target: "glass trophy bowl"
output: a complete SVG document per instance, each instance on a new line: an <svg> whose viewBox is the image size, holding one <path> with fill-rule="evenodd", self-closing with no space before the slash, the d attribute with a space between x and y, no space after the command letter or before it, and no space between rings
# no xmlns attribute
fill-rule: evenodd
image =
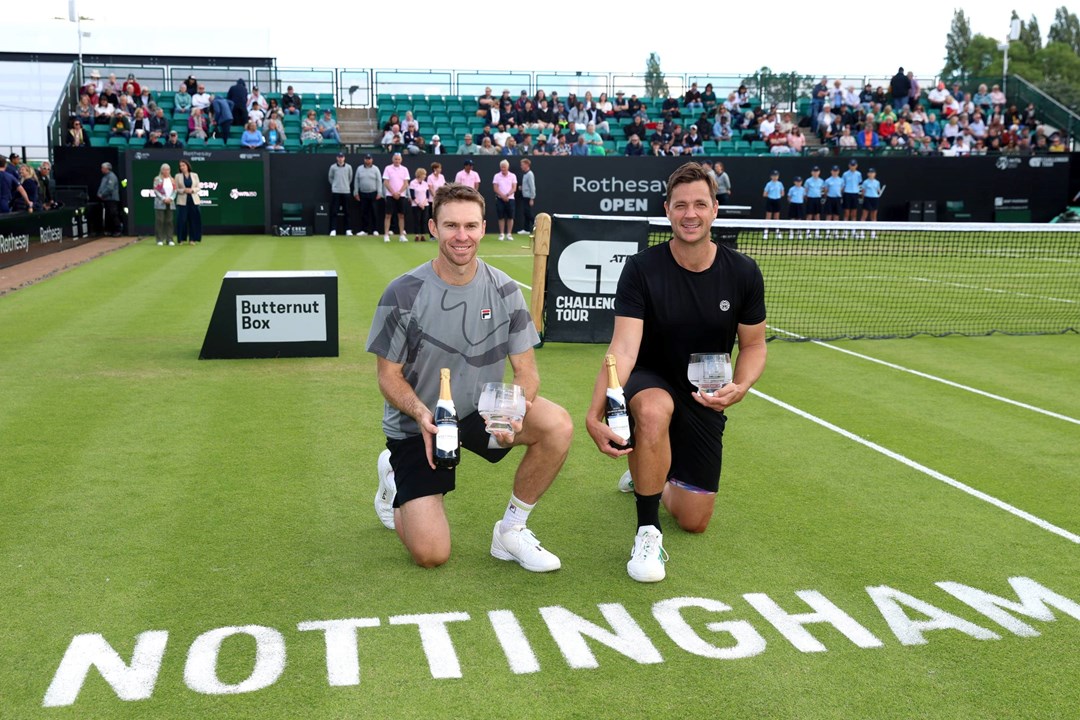
<svg viewBox="0 0 1080 720"><path fill-rule="evenodd" d="M487 432L513 432L512 423L520 423L526 412L526 400L524 391L520 386L504 383L486 383L482 389L477 407L480 414L485 420Z"/></svg>

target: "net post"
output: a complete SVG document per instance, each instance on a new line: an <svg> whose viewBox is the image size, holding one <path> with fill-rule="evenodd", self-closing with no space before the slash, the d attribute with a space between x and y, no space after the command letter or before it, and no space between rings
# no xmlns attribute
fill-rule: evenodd
<svg viewBox="0 0 1080 720"><path fill-rule="evenodd" d="M549 213L539 213L535 219L534 228L532 290L530 309L533 321L538 333L542 339L544 332L544 302L546 287L546 274L548 259L550 251L551 217Z"/></svg>

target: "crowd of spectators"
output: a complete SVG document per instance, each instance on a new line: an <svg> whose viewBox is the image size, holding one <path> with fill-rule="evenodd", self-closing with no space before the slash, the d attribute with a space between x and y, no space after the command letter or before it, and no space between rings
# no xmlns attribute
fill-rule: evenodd
<svg viewBox="0 0 1080 720"><path fill-rule="evenodd" d="M300 116L304 113L303 100L291 85L279 98L267 99L256 86L248 89L245 79L240 78L224 93L210 93L204 83L189 75L165 101L163 92L157 96L148 88L142 87L132 72L123 83L111 72L105 81L95 69L79 91L79 96L64 133L64 144L73 147L88 147L94 128L105 124L108 128L106 138L145 139L145 147L181 148L193 139L205 141L215 137L228 142L238 128L242 147L284 151L287 138L285 116ZM306 116L312 119L313 132L309 133L306 119L300 126L299 134L304 141L320 143L325 139L341 142L332 111L326 110L322 118L314 120L315 110L309 109Z"/></svg>
<svg viewBox="0 0 1080 720"><path fill-rule="evenodd" d="M61 205L57 197L57 186L52 174L52 167L48 161L44 161L35 168L23 162L20 154L12 152L7 158L0 156L0 214L19 212L32 212L53 209Z"/></svg>
<svg viewBox="0 0 1080 720"><path fill-rule="evenodd" d="M710 83L700 90L694 82L682 97L668 96L650 117L651 104L619 90L611 100L606 93L562 96L540 90L531 96L524 89L515 100L508 89L496 97L489 86L477 99L475 113L485 124L479 133L467 132L455 139L458 154L602 156L611 153L615 143L626 156L712 155L713 141L753 142L752 152L788 153L889 150L897 153L954 155L1025 154L1066 151L1068 140L1062 132L1045 130L1031 104L1022 109L1008 102L1000 87L981 85L973 92L965 92L957 82L949 88L940 81L925 94L916 77L902 68L887 86L866 84L860 92L853 86L822 78L813 88L808 110L788 113L756 103L746 85L719 98ZM442 154L440 138L435 134L429 144L411 111L393 115L383 124L380 144L386 152Z"/></svg>

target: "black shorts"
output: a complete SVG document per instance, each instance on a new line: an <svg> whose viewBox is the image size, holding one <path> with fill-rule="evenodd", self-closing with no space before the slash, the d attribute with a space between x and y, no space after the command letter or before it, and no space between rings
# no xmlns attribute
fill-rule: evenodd
<svg viewBox="0 0 1080 720"><path fill-rule="evenodd" d="M837 197L825 197L824 214L838 216L841 214L842 208L841 198Z"/></svg>
<svg viewBox="0 0 1080 720"><path fill-rule="evenodd" d="M393 505L396 509L408 501L427 496L445 494L455 489L456 470L433 470L428 464L422 435L415 435L399 440L387 438L386 446L391 452L390 463L395 475L397 490ZM489 448L490 435L485 428L485 422L478 412L473 413L459 420L459 436L462 446L491 463L499 462L510 452L511 448Z"/></svg>
<svg viewBox="0 0 1080 720"><path fill-rule="evenodd" d="M726 415L707 408L697 403L689 392L677 389L658 374L650 370L634 369L624 388L628 404L631 398L637 393L650 388L658 388L665 391L672 397L674 409L669 430L672 459L667 478L713 493L718 490L722 464L722 438L726 421ZM631 411L631 428L634 422Z"/></svg>
<svg viewBox="0 0 1080 720"><path fill-rule="evenodd" d="M505 200L498 198L496 200L496 205L497 219L504 219L513 220L515 215L515 199Z"/></svg>
<svg viewBox="0 0 1080 720"><path fill-rule="evenodd" d="M843 206L844 210L856 210L859 206L859 193L849 193L845 192L843 195Z"/></svg>
<svg viewBox="0 0 1080 720"><path fill-rule="evenodd" d="M765 203L765 209L766 213L779 213L781 210L781 200L779 199L766 198Z"/></svg>
<svg viewBox="0 0 1080 720"><path fill-rule="evenodd" d="M821 215L822 209L824 202L823 198L817 197L819 198L807 198L805 203L806 209L806 214L809 216Z"/></svg>
<svg viewBox="0 0 1080 720"><path fill-rule="evenodd" d="M388 194L385 198L385 211L386 215L403 214L406 212L407 202L404 197L394 198Z"/></svg>
<svg viewBox="0 0 1080 720"><path fill-rule="evenodd" d="M806 218L806 207L805 203L789 203L788 214L789 219L794 219L801 220Z"/></svg>
<svg viewBox="0 0 1080 720"><path fill-rule="evenodd" d="M863 209L869 211L876 211L879 206L879 198L875 197L863 197Z"/></svg>

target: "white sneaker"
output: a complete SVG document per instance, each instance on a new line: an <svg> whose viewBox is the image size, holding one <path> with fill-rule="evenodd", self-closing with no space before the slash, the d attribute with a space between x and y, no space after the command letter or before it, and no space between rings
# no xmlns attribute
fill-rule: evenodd
<svg viewBox="0 0 1080 720"><path fill-rule="evenodd" d="M649 525L639 529L634 542L631 557L627 564L627 570L630 577L639 582L658 582L664 579L666 574L665 566L668 556L662 545L663 535L656 527Z"/></svg>
<svg viewBox="0 0 1080 720"><path fill-rule="evenodd" d="M164 246L164 242L162 241L157 241L156 245L157 244L159 246Z"/></svg>
<svg viewBox="0 0 1080 720"><path fill-rule="evenodd" d="M387 234L385 235L384 236L384 243L389 243L390 241L389 235Z"/></svg>
<svg viewBox="0 0 1080 720"><path fill-rule="evenodd" d="M351 230L347 230L346 232L346 236L351 236L353 235L353 231Z"/></svg>
<svg viewBox="0 0 1080 720"><path fill-rule="evenodd" d="M402 234L399 237L399 242L405 243L409 243L409 239L406 235Z"/></svg>
<svg viewBox="0 0 1080 720"><path fill-rule="evenodd" d="M332 237L337 235L336 230L336 229L330 231L329 236L331 236Z"/></svg>
<svg viewBox="0 0 1080 720"><path fill-rule="evenodd" d="M361 236L366 236L368 235L367 231L360 231L358 234Z"/></svg>
<svg viewBox="0 0 1080 720"><path fill-rule="evenodd" d="M177 244L173 241L171 239L168 243L168 246L174 246Z"/></svg>
<svg viewBox="0 0 1080 720"><path fill-rule="evenodd" d="M623 493L634 493L634 483L630 472L628 469L620 478L618 482L618 490Z"/></svg>
<svg viewBox="0 0 1080 720"><path fill-rule="evenodd" d="M522 235L528 235L529 233L529 231L522 229L523 230L519 230L517 234Z"/></svg>
<svg viewBox="0 0 1080 720"><path fill-rule="evenodd" d="M562 566L559 558L542 547L534 534L523 525L514 526L509 532L500 532L501 521L497 521L494 527L490 552L492 556L500 560L515 561L524 568L532 572L547 572L557 570Z"/></svg>
<svg viewBox="0 0 1080 720"><path fill-rule="evenodd" d="M379 520L389 529L394 530L395 524L393 502L396 495L396 486L395 477L390 462L390 450L383 450L377 460L378 488L374 501L374 507Z"/></svg>
<svg viewBox="0 0 1080 720"><path fill-rule="evenodd" d="M499 241L503 241L505 240L505 236L504 234L500 234L498 238Z"/></svg>

